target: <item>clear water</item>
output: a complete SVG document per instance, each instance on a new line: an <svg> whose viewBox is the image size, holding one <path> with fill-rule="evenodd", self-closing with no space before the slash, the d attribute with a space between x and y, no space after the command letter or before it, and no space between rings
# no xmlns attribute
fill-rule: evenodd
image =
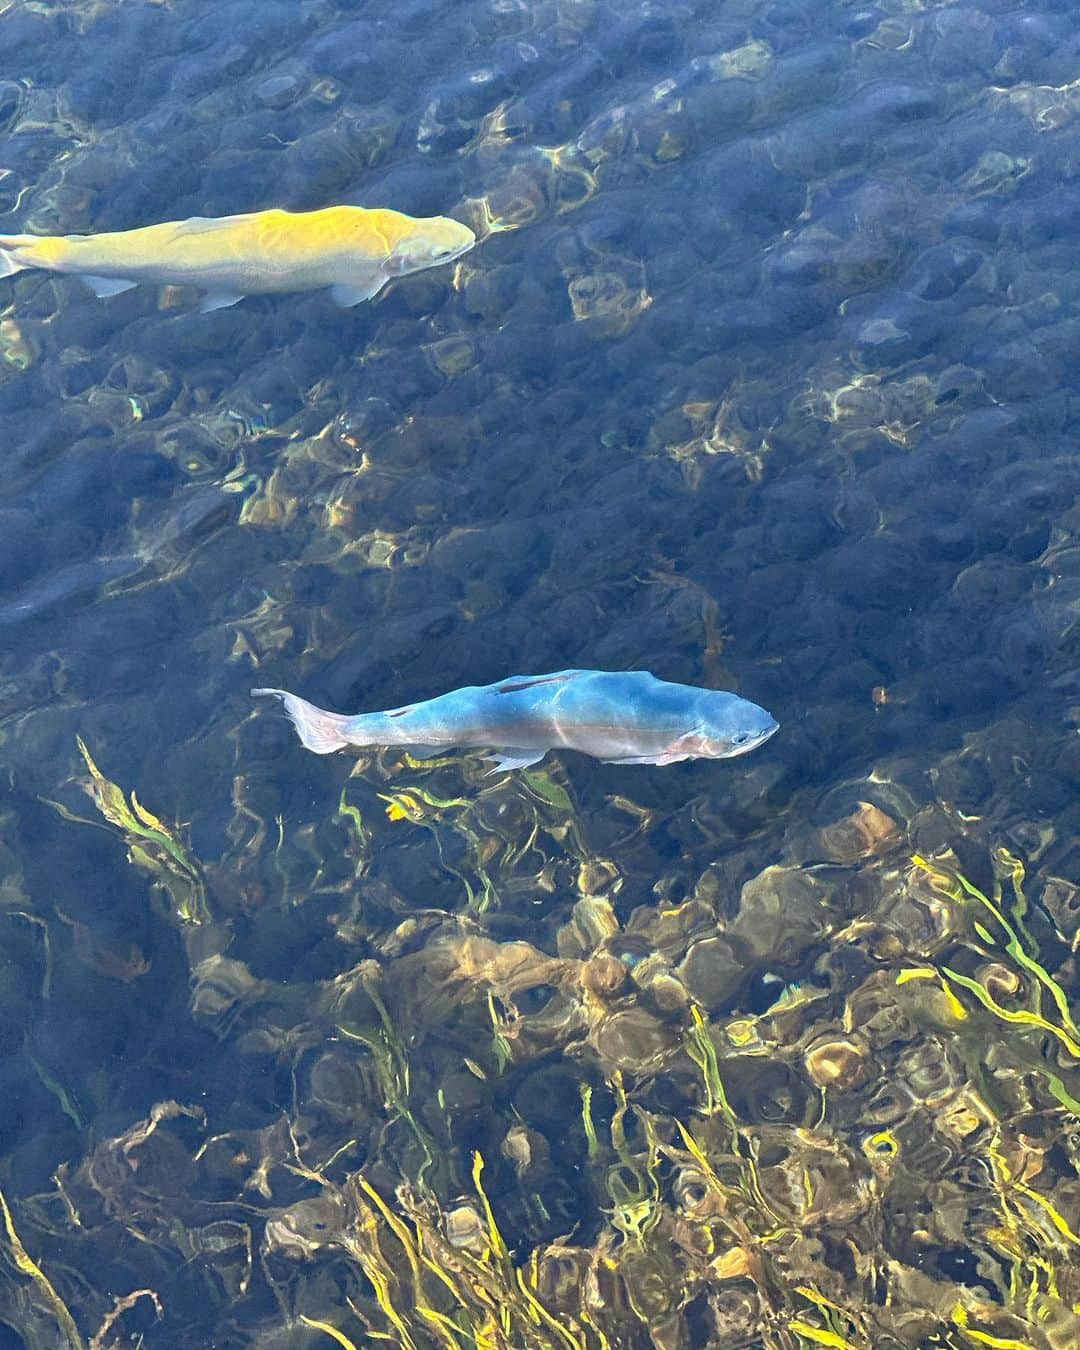
<svg viewBox="0 0 1080 1350"><path fill-rule="evenodd" d="M1011 1344L1076 1345L1074 1244L1012 1180L1033 1188L1076 1234L1076 1078L1070 1034L999 1016L947 970L1044 1021L1066 1015L988 916L921 883L911 855L939 856L988 894L1017 858L1027 871L1023 948L1069 1000L1077 993L1080 529L1077 425L1080 22L1070 4L410 0L0 3L0 232L82 233L200 215L347 202L458 216L483 237L459 265L397 282L372 303L341 312L321 293L258 299L203 317L192 293L143 288L100 302L76 280L29 272L0 283L0 831L2 1182L20 1237L88 1342L124 1294L153 1289L106 1328L103 1346L330 1345L302 1314L360 1343L378 1331L400 1339L356 1253L357 1175L388 1199L408 1179L444 1211L475 1193L473 1150L514 1262L540 1262L542 1293L584 1345L808 1345L810 1327L855 1346ZM393 706L467 684L567 667L646 668L667 679L734 689L771 710L782 732L746 760L625 770L558 756L534 774L487 778L480 763L312 757L249 687L276 684L343 711ZM719 1276L685 1232L731 1248L732 1232L678 1210L676 1120L732 1130L715 1156L796 1157L806 1139L848 1168L818 1211L787 1213L800 1179L777 1181L772 1207L812 1250L764 1241L762 1274ZM667 1122L651 1210L672 1251L655 1306L634 1284L625 1205L612 1188L620 1073L641 1159L646 1120ZM0 1346L69 1344L71 1334L36 1278L11 1266L0 1299ZM557 1284L549 1244L591 1252L607 1233L625 1288L582 1323L582 1290ZM186 861L96 811L78 736L105 778L136 794ZM396 1104L369 1043L387 1030L363 988L374 979L412 1075ZM720 1111L689 1056L696 1006L710 1025L735 1122ZM275 1227L334 1195L336 1219L299 1259ZM598 1003L579 964L601 948L631 981ZM854 1035L860 1068L833 1087L813 1050ZM517 1124L550 1156L523 1174L503 1145ZM501 1344L567 1344L545 1324L496 1332ZM601 1144L590 1150L580 1089L590 1090ZM884 1131L899 1143L898 1172L873 1154ZM188 1110L139 1133L162 1101Z"/></svg>

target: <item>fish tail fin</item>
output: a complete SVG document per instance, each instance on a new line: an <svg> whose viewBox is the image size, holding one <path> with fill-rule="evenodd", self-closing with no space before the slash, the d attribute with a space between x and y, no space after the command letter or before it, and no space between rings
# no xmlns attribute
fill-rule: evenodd
<svg viewBox="0 0 1080 1350"><path fill-rule="evenodd" d="M9 235L0 233L0 277L11 275L27 268L42 268L48 270L67 270L65 264L70 254L70 241L65 236L42 236L23 234Z"/></svg>
<svg viewBox="0 0 1080 1350"><path fill-rule="evenodd" d="M32 237L23 235L0 235L0 277L10 276L33 264L20 255L31 241Z"/></svg>
<svg viewBox="0 0 1080 1350"><path fill-rule="evenodd" d="M345 731L349 718L320 708L301 698L284 690L268 688L251 689L252 696L275 696L281 700L305 747L318 754L325 754L340 750L350 743Z"/></svg>

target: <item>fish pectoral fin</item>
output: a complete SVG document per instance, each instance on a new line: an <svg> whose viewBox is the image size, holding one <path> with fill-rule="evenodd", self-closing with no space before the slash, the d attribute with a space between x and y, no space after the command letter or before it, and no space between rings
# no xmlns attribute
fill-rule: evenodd
<svg viewBox="0 0 1080 1350"><path fill-rule="evenodd" d="M540 761L546 755L546 750L541 750L513 747L503 747L497 750L485 751L486 755L494 759L494 766L489 770L489 774L503 771L507 771L527 767Z"/></svg>
<svg viewBox="0 0 1080 1350"><path fill-rule="evenodd" d="M233 306L245 297L241 293L222 291L212 291L205 293L202 297L199 308L202 313L207 313Z"/></svg>
<svg viewBox="0 0 1080 1350"><path fill-rule="evenodd" d="M331 298L340 307L352 307L372 298L381 290L386 283L387 278L380 275L367 284L356 284L338 283L331 286L330 290Z"/></svg>
<svg viewBox="0 0 1080 1350"><path fill-rule="evenodd" d="M105 298L117 295L134 288L138 284L135 280L94 275L81 275L80 279L100 298Z"/></svg>

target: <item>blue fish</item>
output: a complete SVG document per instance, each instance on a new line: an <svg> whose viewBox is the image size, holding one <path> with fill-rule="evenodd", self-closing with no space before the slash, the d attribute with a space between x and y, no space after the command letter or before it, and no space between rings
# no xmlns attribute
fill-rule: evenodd
<svg viewBox="0 0 1080 1350"><path fill-rule="evenodd" d="M491 685L465 687L429 700L386 711L349 716L326 711L284 690L260 688L251 694L280 697L306 748L323 755L351 745L358 747L404 746L417 758L431 757L453 749L479 749L494 760L494 771L521 768L539 762L550 749L574 749L611 764L666 764L690 758L723 758L746 754L775 734L778 724L766 710L733 694L663 681L644 671L620 672L568 670L540 676L515 676Z"/></svg>

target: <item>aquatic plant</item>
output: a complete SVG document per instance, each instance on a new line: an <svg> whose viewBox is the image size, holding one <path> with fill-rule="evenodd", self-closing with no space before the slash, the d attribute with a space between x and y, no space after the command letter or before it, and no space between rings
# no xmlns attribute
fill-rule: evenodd
<svg viewBox="0 0 1080 1350"><path fill-rule="evenodd" d="M105 820L118 829L127 844L129 861L152 876L155 885L168 895L173 913L187 923L200 924L209 919L205 883L198 863L177 833L146 808L132 790L129 802L122 788L105 777L98 767L81 737L77 737L78 748L91 777L82 786ZM75 815L62 803L51 801L51 805L66 819L85 824L95 823Z"/></svg>
<svg viewBox="0 0 1080 1350"><path fill-rule="evenodd" d="M1019 1031L1010 1040L1024 1051L1028 1041L1022 1034L1029 1029L1051 1037L1072 1061L1080 1061L1080 1034L1065 990L1040 960L1038 948L1026 926L1027 902L1023 889L1024 871L1021 861L1000 848L995 860L1007 877L1010 917L1005 914L1005 884L997 878L992 896L988 896L958 871L945 871L916 854L912 862L928 875L932 885L959 905L969 924L968 961L972 953L996 960L992 967L978 967L970 974L948 965L909 968L897 973L897 984L924 979L940 981L952 1018L962 1022L974 1014L956 992L962 989L995 1018ZM1067 1085L1072 1080L1080 1092L1080 1063L1064 1065L1060 1074L1053 1060L1038 1054L1031 1060L1053 1096L1073 1114L1080 1116L1080 1102Z"/></svg>
<svg viewBox="0 0 1080 1350"><path fill-rule="evenodd" d="M403 784L377 795L384 802L387 820L421 826L431 832L443 867L463 885L468 908L479 915L500 904L500 892L511 893L533 886L548 864L543 842L546 837L562 846L570 857L582 860L587 855L570 795L549 769L527 769L498 782L483 784L488 770L481 766L478 787L469 797L440 797L420 783ZM405 762L432 772L454 759L415 761L405 754Z"/></svg>
<svg viewBox="0 0 1080 1350"><path fill-rule="evenodd" d="M87 1244L120 1232L202 1275L216 1298L244 1307L259 1279L273 1293L275 1311L249 1314L266 1332L351 1347L380 1342L411 1349L689 1350L689 1346L878 1350L915 1344L1065 1350L1080 1336L1080 1211L1065 1159L1077 1112L1078 1029L1060 943L1031 902L1021 860L999 849L991 887L979 888L946 856L907 855L898 823L867 802L814 836L813 849L840 863L766 867L729 898L710 869L675 903L622 905L636 839L659 825L659 814L613 798L609 812L635 820L617 864L596 851L569 791L548 771L446 788L470 763L358 764L324 827L344 850L332 864L307 825L291 829L234 791L233 859L197 864L178 834L107 779L85 751L89 792L138 869L181 898L207 874L233 905L263 878L267 917L293 914L320 894L341 899L328 931L358 954L339 973L290 983L259 976L236 956L191 948L194 1016L240 1054L284 1070L288 1089L257 1128L213 1132L199 1110L169 1101L118 1138L102 1142L49 1193L20 1202L21 1249L68 1309ZM397 905L380 878L377 844L414 825L428 832L467 901L458 915ZM497 937L499 917L516 924L518 897L550 897L573 900L554 936L557 957L520 938ZM94 1297L101 1347L170 1302L165 1287L144 1280L125 1305ZM12 1269L21 1277L0 1308L29 1307L44 1327L63 1319L9 1236ZM769 996L755 1012L745 1003L746 982L767 969Z"/></svg>
<svg viewBox="0 0 1080 1350"><path fill-rule="evenodd" d="M995 1253L1008 1277L993 1283L996 1296L920 1274L901 1244L882 1240L881 1225L897 1221L918 1194L936 1189L946 1213L954 1203L948 1182L935 1169L923 1176L917 1116L870 1134L843 1126L843 1099L868 1081L871 1065L856 1038L825 1038L813 1023L790 1049L777 1042L775 1028L817 997L793 992L757 1020L733 1016L714 1026L695 1003L687 1009L682 1050L698 1074L697 1107L687 1116L650 1106L650 1072L609 1071L610 1107L598 1121L596 1089L580 1084L582 1161L606 1223L591 1246L542 1245L532 1248L525 1261L560 1328L489 1324L478 1344L702 1345L829 1346L849 1350L910 1343L913 1326L947 1346L1065 1347L1080 1326L1071 1271L1080 1237L1053 1194L1032 1184L1046 1158L968 1088L942 1094L935 1133L973 1167L955 1198L971 1190L960 1221L971 1242ZM1041 961L1024 923L1023 873L1012 859L1009 905L938 867L926 874L955 901L985 912L1001 931L998 945L1039 988L1020 1018L1001 1016L984 985L970 1007L960 1000L973 989L952 966L901 968L895 977L899 989L933 980L944 994L943 1015L966 1024L982 1010L1012 1026L1057 1029L1063 1050L1075 1033L1064 989ZM817 1122L754 1123L739 1119L724 1077L748 1054L769 1062L801 1055L822 1096ZM390 1335L402 1345L443 1343L404 1320L400 1292ZM410 1216L441 1213L434 1196L410 1189L397 1201ZM983 1058L993 1065L993 1019L979 1029ZM843 1275L828 1256L845 1247L854 1254L854 1270ZM401 1221L385 1199L377 1212L391 1233ZM457 1278L490 1279L490 1270L465 1263ZM464 1306L483 1306L482 1297L456 1286Z"/></svg>
<svg viewBox="0 0 1080 1350"><path fill-rule="evenodd" d="M70 1311L41 1267L27 1252L18 1233L6 1198L0 1190L0 1211L4 1232L0 1247L4 1256L14 1269L18 1281L16 1299L20 1311L19 1324L24 1333L24 1342L34 1350L57 1344L65 1344L69 1350L83 1350L84 1343Z"/></svg>

